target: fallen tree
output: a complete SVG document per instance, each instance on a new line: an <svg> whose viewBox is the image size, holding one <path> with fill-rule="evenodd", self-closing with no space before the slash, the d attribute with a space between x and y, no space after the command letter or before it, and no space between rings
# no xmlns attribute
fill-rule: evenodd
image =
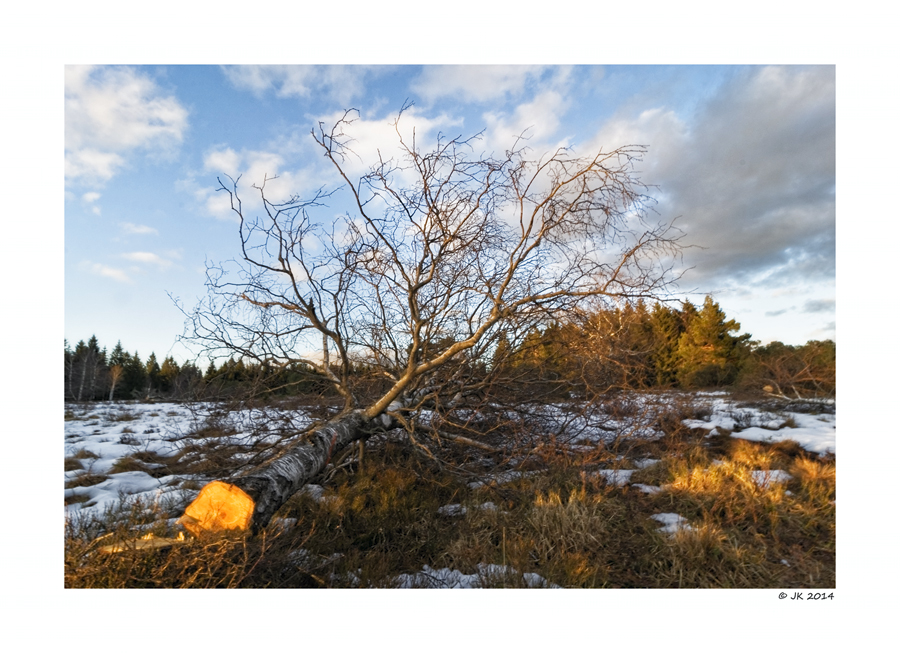
<svg viewBox="0 0 900 653"><path fill-rule="evenodd" d="M300 489L324 470L335 454L369 433L366 427L370 422L363 411L352 411L315 430L304 443L290 449L251 472L226 482L214 481L203 488L197 498L187 508L180 521L185 528L196 535L204 531L257 528L266 525L277 510Z"/></svg>
<svg viewBox="0 0 900 653"><path fill-rule="evenodd" d="M274 368L300 365L343 397L342 413L316 429L299 444L244 475L206 485L181 521L193 532L263 527L286 500L325 469L340 451L380 430L402 428L415 433L422 420L446 419L474 396L483 397L502 371L503 361L535 327L567 314L584 302L599 299L622 301L659 296L665 289L680 245L671 224L647 222L647 199L633 169L644 148L629 146L578 158L563 148L533 160L520 140L500 158L473 154L479 137L442 139L428 152L401 131L402 110L394 124L400 153L397 160L382 157L356 182L347 171L354 117L349 111L328 131L321 123L312 135L336 171L352 206L333 226L313 219L310 212L337 198L337 190L321 190L311 199L274 202L267 195L268 177L256 186L262 210L257 218L248 218L238 193L238 180L218 181L240 223L242 261L235 282L222 266L208 268L208 298L192 312L187 339L202 343L210 354L236 355ZM314 339L321 343L317 354L306 354Z"/></svg>

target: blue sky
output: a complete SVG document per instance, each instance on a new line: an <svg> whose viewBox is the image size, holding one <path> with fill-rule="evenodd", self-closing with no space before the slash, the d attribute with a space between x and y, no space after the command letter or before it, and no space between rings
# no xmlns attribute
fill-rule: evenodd
<svg viewBox="0 0 900 653"><path fill-rule="evenodd" d="M835 66L169 66L65 67L65 336L71 345L94 334L110 349L118 340L129 351L188 360L192 352L175 342L185 321L171 296L190 310L204 294L205 263L225 261L238 255L237 224L215 189L218 174L241 175L245 192L264 175L279 175L272 192L303 195L336 182L308 132L320 121L333 121L348 107L358 108L358 150L364 158L377 148L391 149L390 124L406 101L414 104L404 117L426 144L439 133L468 136L483 131L482 148L500 153L523 131L536 154L564 145L578 152L638 143L649 148L641 168L641 180L653 185L660 219L675 219L685 235L684 274L674 295L700 303L707 292L757 340L796 343L835 337ZM338 197L320 216L328 220L342 205Z"/></svg>

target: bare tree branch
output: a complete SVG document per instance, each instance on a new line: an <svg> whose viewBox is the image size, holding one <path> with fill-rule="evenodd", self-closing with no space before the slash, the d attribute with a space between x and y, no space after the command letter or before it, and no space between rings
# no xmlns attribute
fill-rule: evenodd
<svg viewBox="0 0 900 653"><path fill-rule="evenodd" d="M400 132L403 110L394 124L399 145L398 159L385 159L380 153L366 174L355 180L349 170L355 110L349 110L330 129L321 123L311 134L344 183L341 189L318 190L311 199L273 203L266 194L267 176L257 186L259 214L253 218L239 196L238 179L219 182L239 220L241 259L236 281L218 266L208 266L208 299L192 313L188 336L209 348L276 365L303 363L332 385L345 400L343 415L323 429L342 433L330 446L343 446L376 430L406 424L411 434L421 411L453 411L497 378L488 368L502 333L523 337L530 328L570 313L587 300L652 298L665 293L680 246L673 225L648 221L650 200L634 171L646 149L632 145L577 158L564 148L533 160L521 137L500 157L475 154L480 137L439 138L432 149L422 150L415 136L407 142ZM300 452L304 474L286 484L278 481L277 497L288 496L333 455L323 434L317 449ZM245 484L259 510L254 523L267 518L276 502L259 478ZM341 191L353 208L335 223L311 216ZM353 366L364 364L387 383L374 395L357 381Z"/></svg>

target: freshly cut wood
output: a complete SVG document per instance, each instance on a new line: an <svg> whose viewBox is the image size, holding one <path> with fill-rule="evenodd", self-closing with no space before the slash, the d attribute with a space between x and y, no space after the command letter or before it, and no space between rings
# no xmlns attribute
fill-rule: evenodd
<svg viewBox="0 0 900 653"><path fill-rule="evenodd" d="M202 488L200 494L186 509L184 515L177 521L196 537L204 532L212 532L224 530L246 530L251 524L255 503L249 495L238 487L222 481L213 481Z"/></svg>

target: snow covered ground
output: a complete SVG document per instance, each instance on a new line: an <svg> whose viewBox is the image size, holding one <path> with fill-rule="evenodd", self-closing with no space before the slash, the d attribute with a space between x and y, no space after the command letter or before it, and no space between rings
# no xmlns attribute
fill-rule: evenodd
<svg viewBox="0 0 900 653"><path fill-rule="evenodd" d="M205 441L214 441L216 445L234 444L246 445L253 441L274 441L283 436L278 427L295 432L312 422L309 416L301 412L268 411L269 421L257 409L223 413L219 405L206 403L185 404L167 403L103 403L88 405L67 405L64 432L66 467L81 466L65 472L65 484L77 486L65 489L67 515L73 515L88 509L101 511L117 503L124 496L137 497L150 502L168 499L184 502L192 499L196 491L183 488L185 482L190 486L206 479L195 475L161 476L142 471L122 471L121 464L126 457L153 454L163 457L173 456L187 447L195 447ZM77 485L78 479L91 475L105 480L89 485ZM162 467L159 463L147 462L142 465L150 469ZM217 430L204 434L203 429L215 424Z"/></svg>
<svg viewBox="0 0 900 653"><path fill-rule="evenodd" d="M144 463L148 471L120 470L123 458L150 453L169 457L205 437L203 428L213 422L218 430L209 436L219 442L245 443L254 440L283 438L285 429L295 433L312 421L303 411L286 412L270 411L265 421L257 411L237 411L226 413L216 404L132 403L100 403L66 406L64 433L67 467L82 467L65 472L66 517L81 516L116 505L123 497L138 497L149 503L168 501L186 506L206 479L198 476L153 474L154 463ZM727 433L733 437L766 442L793 440L809 451L821 454L836 452L836 420L833 412L814 414L785 411L767 411L739 405L722 393L699 393L693 396L695 411L704 418L682 420L687 427L704 429L710 434ZM571 406L547 406L529 418L555 436L557 443L577 449L595 447L616 437L656 438L663 434L654 428L654 420L686 397L682 393L638 394L628 397L624 418L621 404L614 416L598 408L574 411ZM499 577L516 577L527 586L547 586L545 579L518 574L515 570L484 565L474 574L464 574L457 570L424 568L421 572L397 577L397 587L431 587L454 588L481 587L487 578L493 583ZM594 472L610 484L621 486L630 485L633 472L658 462L650 459L621 460L611 469L598 469ZM663 524L659 531L671 534L691 527L679 514L664 513L652 516ZM506 470L469 484L472 488L487 483L503 484L537 472ZM760 487L789 480L790 476L782 470L757 470L752 477ZM457 504L442 507L440 512L448 517L465 515L467 507ZM635 489L652 494L665 490L657 486L634 484ZM311 485L310 494L319 499L323 489ZM496 507L486 504L473 507L487 511Z"/></svg>
<svg viewBox="0 0 900 653"><path fill-rule="evenodd" d="M193 476L154 476L144 471L115 471L116 462L139 452L151 452L168 457L192 442L184 436L200 431L212 419L230 435L215 434L217 442L246 442L250 439L276 438L279 434L260 429L262 415L256 411L236 411L222 415L215 404L174 404L99 403L91 405L68 405L64 426L65 456L80 461L83 468L65 472L65 481L69 483L88 473L106 478L93 485L67 488L64 493L68 500L84 499L66 506L67 513L75 513L91 508L102 510L125 496L138 496L149 499L192 493L181 488L185 482L204 480ZM705 429L711 434L727 432L733 437L766 442L793 440L809 451L821 454L836 452L836 419L834 413L810 414L789 411L773 412L740 406L722 393L697 393L693 401L707 417L684 420L686 426ZM574 412L571 407L547 406L540 414L534 413L531 418L556 436L560 442L585 449L618 436L652 438L662 435L652 427L654 418L685 397L677 393L638 394L628 397L630 417L614 417L598 409ZM628 485L633 470L624 465L620 469L598 471L609 483ZM278 420L290 420L290 428L298 429L310 424L310 417L301 411L286 413L269 413ZM503 483L522 476L523 472L507 471L485 478L483 482ZM632 461L630 466L637 469L657 461ZM772 477L762 482L774 482L784 479ZM639 489L650 492L655 491L649 487Z"/></svg>
<svg viewBox="0 0 900 653"><path fill-rule="evenodd" d="M792 440L808 451L821 454L836 453L836 417L834 413L810 414L787 410L774 412L742 407L727 397L711 393L698 395L696 401L706 406L712 412L708 418L684 421L686 426L710 430L710 435L720 432L728 432L733 437L755 441L771 443ZM833 403L824 405L833 407Z"/></svg>

